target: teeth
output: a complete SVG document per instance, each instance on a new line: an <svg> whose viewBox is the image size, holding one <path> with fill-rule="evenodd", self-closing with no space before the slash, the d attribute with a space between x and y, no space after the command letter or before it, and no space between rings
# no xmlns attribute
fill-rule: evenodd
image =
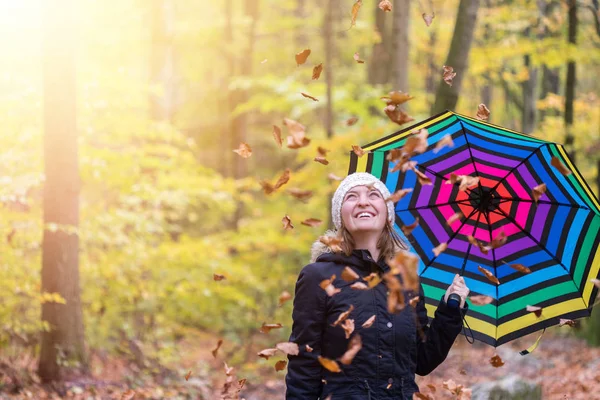
<svg viewBox="0 0 600 400"><path fill-rule="evenodd" d="M371 217L372 215L368 213L362 213L358 215L358 218L361 218L366 216L367 217Z"/></svg>

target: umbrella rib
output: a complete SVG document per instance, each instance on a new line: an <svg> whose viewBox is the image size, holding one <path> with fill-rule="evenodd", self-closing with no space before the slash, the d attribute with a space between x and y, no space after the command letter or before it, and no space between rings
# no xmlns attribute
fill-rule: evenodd
<svg viewBox="0 0 600 400"><path fill-rule="evenodd" d="M464 202L468 202L471 200L467 199L463 199L465 200L458 200L444 203L434 204L422 206L406 208L397 211L419 210L422 209L430 209L436 207L447 205L457 204L461 204Z"/></svg>
<svg viewBox="0 0 600 400"><path fill-rule="evenodd" d="M539 200L538 199L537 204L545 204L563 206L582 209L586 210L590 210L589 207L583 206L577 204L567 203L554 202L543 200ZM505 200L501 202L503 203L510 202L512 201L523 202L535 203L535 201L530 199L513 198L497 197L496 198L500 200Z"/></svg>
<svg viewBox="0 0 600 400"><path fill-rule="evenodd" d="M444 181L449 181L451 180L441 175L437 172L432 170L427 167L420 165L422 164L417 164L416 167L419 168L420 168L429 173ZM469 188L468 188L466 188L466 192L467 190L470 195L471 191Z"/></svg>
<svg viewBox="0 0 600 400"><path fill-rule="evenodd" d="M544 143L538 147L522 160L505 175L504 177L500 179L492 189L492 191L496 190L501 183L519 167L522 165L530 158L539 150L543 147L547 145L548 145L548 143Z"/></svg>
<svg viewBox="0 0 600 400"><path fill-rule="evenodd" d="M496 264L496 257L494 249L492 247L492 256L494 272L494 276L498 279L497 269ZM490 244L492 241L492 231L489 216L486 212L485 215L487 221L490 238ZM497 333L498 327L498 306L496 306L496 331L495 338L497 341L498 331ZM499 293L498 289L499 285L495 283L496 291L496 301L498 305L499 303Z"/></svg>
<svg viewBox="0 0 600 400"><path fill-rule="evenodd" d="M522 227L511 217L502 210L503 209L497 208L501 211L499 213L495 211L491 211L497 214L502 215L510 221L516 226L542 249L555 261L564 268L566 272L570 275L569 269L559 260L544 246L527 231Z"/></svg>
<svg viewBox="0 0 600 400"><path fill-rule="evenodd" d="M459 120L460 125L467 145L467 148L469 152L470 159L475 171L476 177L480 178L479 172L478 171L476 166L474 157L473 157L469 141L463 124L461 120ZM481 193L482 190L482 186L480 180L480 179L478 179L477 183Z"/></svg>
<svg viewBox="0 0 600 400"><path fill-rule="evenodd" d="M460 276L463 276L466 265L466 263L472 247L472 244L469 242L468 248L465 256L463 260L463 264L461 268ZM476 224L475 224L473 232L473 236L475 236L475 233L480 221L482 213L483 212L479 211Z"/></svg>

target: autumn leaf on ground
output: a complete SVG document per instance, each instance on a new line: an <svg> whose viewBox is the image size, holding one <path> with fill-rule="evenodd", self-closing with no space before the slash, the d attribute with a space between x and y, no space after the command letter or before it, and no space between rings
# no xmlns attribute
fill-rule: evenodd
<svg viewBox="0 0 600 400"><path fill-rule="evenodd" d="M342 291L341 290L341 289L333 287L333 281L335 280L336 276L337 275L332 275L331 278L323 280L320 282L320 286L327 294L330 297Z"/></svg>
<svg viewBox="0 0 600 400"><path fill-rule="evenodd" d="M419 225L419 217L417 216L412 224L408 225L403 225L401 228L401 229L405 236L406 236L412 233L415 228Z"/></svg>
<svg viewBox="0 0 600 400"><path fill-rule="evenodd" d="M346 319L341 325L341 326L344 330L345 331L346 339L349 339L355 328L354 319Z"/></svg>
<svg viewBox="0 0 600 400"><path fill-rule="evenodd" d="M280 294L279 299L279 306L281 306L286 302L292 298L291 294L288 291L284 291Z"/></svg>
<svg viewBox="0 0 600 400"><path fill-rule="evenodd" d="M324 236L320 236L319 241L327 246L334 252L340 252L343 250L340 246L343 241L343 238L338 237Z"/></svg>
<svg viewBox="0 0 600 400"><path fill-rule="evenodd" d="M212 354L215 359L220 348L223 342L223 339L219 339L217 343L216 348L211 351Z"/></svg>
<svg viewBox="0 0 600 400"><path fill-rule="evenodd" d="M296 343L290 342L284 342L276 344L276 348L284 353L284 354L289 355L298 355L299 353L299 347Z"/></svg>
<svg viewBox="0 0 600 400"><path fill-rule="evenodd" d="M221 281L226 279L227 278L223 275L218 274L214 273L213 276L213 280L216 281Z"/></svg>
<svg viewBox="0 0 600 400"><path fill-rule="evenodd" d="M247 380L248 379L244 378L238 381L238 390L241 391L241 390L244 386Z"/></svg>
<svg viewBox="0 0 600 400"><path fill-rule="evenodd" d="M362 5L362 0L357 0L353 6L352 8L351 15L351 27L353 27L355 25L357 16L360 8Z"/></svg>
<svg viewBox="0 0 600 400"><path fill-rule="evenodd" d="M288 193L294 197L295 198L303 202L305 202L312 197L313 192L309 190L304 190L296 188L292 188L288 190Z"/></svg>
<svg viewBox="0 0 600 400"><path fill-rule="evenodd" d="M190 370L189 370L185 377L185 380L188 381L191 375L192 371Z"/></svg>
<svg viewBox="0 0 600 400"><path fill-rule="evenodd" d="M571 174L571 171L555 156L551 158L551 165L557 169L562 175L567 176Z"/></svg>
<svg viewBox="0 0 600 400"><path fill-rule="evenodd" d="M320 356L318 356L318 360L319 362L323 367L331 372L337 373L341 372L341 370L338 364L335 360L333 360Z"/></svg>
<svg viewBox="0 0 600 400"><path fill-rule="evenodd" d="M322 221L318 219L310 218L307 219L301 222L301 224L306 226L313 227L317 227L321 225L322 223Z"/></svg>
<svg viewBox="0 0 600 400"><path fill-rule="evenodd" d="M328 179L332 181L339 181L343 180L343 178L336 175L332 173L329 173L328 175Z"/></svg>
<svg viewBox="0 0 600 400"><path fill-rule="evenodd" d="M559 321L559 326L562 326L567 325L571 327L574 327L575 325L575 321L568 319L562 319L562 317Z"/></svg>
<svg viewBox="0 0 600 400"><path fill-rule="evenodd" d="M310 353L311 352L314 350L312 347L307 344L305 346L306 351Z"/></svg>
<svg viewBox="0 0 600 400"><path fill-rule="evenodd" d="M527 311L535 314L537 318L540 318L543 310L542 307L527 305L526 308Z"/></svg>
<svg viewBox="0 0 600 400"><path fill-rule="evenodd" d="M306 61L311 52L311 50L310 49L306 49L300 52L295 55L295 59L297 64L297 66L304 64Z"/></svg>
<svg viewBox="0 0 600 400"><path fill-rule="evenodd" d="M483 104L479 104L476 115L476 118L480 120L484 120L484 121L488 120L490 114L490 110L486 107L486 105L482 103Z"/></svg>
<svg viewBox="0 0 600 400"><path fill-rule="evenodd" d="M451 225L458 220L465 216L460 212L458 212L454 214L446 220L447 225L449 226Z"/></svg>
<svg viewBox="0 0 600 400"><path fill-rule="evenodd" d="M433 393L435 393L437 389L436 390L436 386L432 384L429 384L427 385L428 387L432 392Z"/></svg>
<svg viewBox="0 0 600 400"><path fill-rule="evenodd" d="M484 268L483 268L480 266L478 266L478 270L485 275L488 280L498 285L500 284L499 280L495 277L493 273Z"/></svg>
<svg viewBox="0 0 600 400"><path fill-rule="evenodd" d="M389 201L393 203L396 203L404 197L409 193L413 191L413 189L411 188L407 188L405 189L401 189L395 192L383 201L389 202L387 201Z"/></svg>
<svg viewBox="0 0 600 400"><path fill-rule="evenodd" d="M454 143L450 134L447 134L441 138L436 144L435 148L433 149L433 153L436 154L442 149L445 147L454 147Z"/></svg>
<svg viewBox="0 0 600 400"><path fill-rule="evenodd" d="M340 359L340 362L345 365L350 365L355 356L361 350L362 346L362 340L360 335L356 334L352 338L349 342L347 350Z"/></svg>
<svg viewBox="0 0 600 400"><path fill-rule="evenodd" d="M441 243L432 250L435 256L437 257L443 252L447 249L448 246L447 243L443 242L444 243Z"/></svg>
<svg viewBox="0 0 600 400"><path fill-rule="evenodd" d="M332 325L334 327L339 325L340 324L349 317L350 313L354 310L354 306L352 305L351 304L349 308L347 311L340 313L340 314L336 320Z"/></svg>
<svg viewBox="0 0 600 400"><path fill-rule="evenodd" d="M323 69L323 64L321 63L313 67L312 75L312 79L315 80L319 79Z"/></svg>
<svg viewBox="0 0 600 400"><path fill-rule="evenodd" d="M277 372L284 370L287 364L287 361L283 360L278 360L280 361L277 361L274 367Z"/></svg>
<svg viewBox="0 0 600 400"><path fill-rule="evenodd" d="M301 95L306 98L308 98L314 101L320 101L316 98L315 97L303 92L301 92Z"/></svg>
<svg viewBox="0 0 600 400"><path fill-rule="evenodd" d="M434 400L434 398L428 394L424 394L419 392L415 392L413 398L413 400Z"/></svg>
<svg viewBox="0 0 600 400"><path fill-rule="evenodd" d="M353 116L346 120L345 123L347 126L351 126L355 124L358 120L358 117Z"/></svg>
<svg viewBox="0 0 600 400"><path fill-rule="evenodd" d="M314 161L320 163L324 165L328 165L329 163L329 161L324 157L316 157L315 156Z"/></svg>
<svg viewBox="0 0 600 400"><path fill-rule="evenodd" d="M417 176L419 184L422 185L432 185L432 180L424 173L420 171L416 168L414 168L413 171Z"/></svg>
<svg viewBox="0 0 600 400"><path fill-rule="evenodd" d="M356 145L352 145L353 152L359 157L361 157L366 153L360 146Z"/></svg>
<svg viewBox="0 0 600 400"><path fill-rule="evenodd" d="M273 329L279 329L283 327L284 326L280 323L272 324L267 324L263 322L263 323L260 329L260 332L267 334L268 333Z"/></svg>
<svg viewBox="0 0 600 400"><path fill-rule="evenodd" d="M282 218L282 222L284 230L289 230L294 229L294 225L291 222L290 216L286 215Z"/></svg>
<svg viewBox="0 0 600 400"><path fill-rule="evenodd" d="M357 280L360 278L358 274L351 268L347 266L343 269L341 276L342 279L347 282L352 282Z"/></svg>
<svg viewBox="0 0 600 400"><path fill-rule="evenodd" d="M392 3L389 1L391 0L383 0L379 3L378 7L385 12L389 12L392 11Z"/></svg>
<svg viewBox="0 0 600 400"><path fill-rule="evenodd" d="M132 400L134 397L136 393L134 390L130 389L128 390L122 394L121 399L122 400Z"/></svg>
<svg viewBox="0 0 600 400"><path fill-rule="evenodd" d="M411 117L403 111L398 107L391 104L384 108L384 111L390 120L400 125L410 122L415 120Z"/></svg>
<svg viewBox="0 0 600 400"><path fill-rule="evenodd" d="M281 135L281 130L277 125L273 125L273 135L274 139L281 149L283 143Z"/></svg>
<svg viewBox="0 0 600 400"><path fill-rule="evenodd" d="M360 59L360 56L358 52L355 52L354 56L353 57L356 62L360 64L365 63L365 61Z"/></svg>
<svg viewBox="0 0 600 400"><path fill-rule="evenodd" d="M491 365L496 368L498 368L504 365L504 363L500 356L496 354L489 360Z"/></svg>
<svg viewBox="0 0 600 400"><path fill-rule="evenodd" d="M267 360L271 357L275 355L278 349L276 348L271 348L262 350L258 353L257 354L258 356Z"/></svg>
<svg viewBox="0 0 600 400"><path fill-rule="evenodd" d="M542 196L546 193L547 189L546 184L542 183L542 184L535 186L532 190L532 199L533 197L535 203L537 203Z"/></svg>
<svg viewBox="0 0 600 400"><path fill-rule="evenodd" d="M356 290L368 290L369 288L365 283L361 282L356 282L351 285L350 286L351 289Z"/></svg>
<svg viewBox="0 0 600 400"><path fill-rule="evenodd" d="M427 27L429 27L430 26L432 22L435 17L435 13L429 14L424 13L423 12L422 17L425 22Z"/></svg>
<svg viewBox="0 0 600 400"><path fill-rule="evenodd" d="M448 390L452 392L453 392L456 390L457 386L455 382L451 379L450 379L446 381L443 381L443 387Z"/></svg>
<svg viewBox="0 0 600 400"><path fill-rule="evenodd" d="M476 306L481 306L489 304L493 302L493 298L489 296L481 295L473 295L475 296L470 296L469 298L472 304Z"/></svg>
<svg viewBox="0 0 600 400"><path fill-rule="evenodd" d="M239 155L243 158L248 158L252 155L252 151L250 147L247 143L241 142L238 148L238 149L232 150Z"/></svg>
<svg viewBox="0 0 600 400"><path fill-rule="evenodd" d="M450 86L452 86L452 82L457 73L453 71L453 67L449 66L443 66L443 80Z"/></svg>

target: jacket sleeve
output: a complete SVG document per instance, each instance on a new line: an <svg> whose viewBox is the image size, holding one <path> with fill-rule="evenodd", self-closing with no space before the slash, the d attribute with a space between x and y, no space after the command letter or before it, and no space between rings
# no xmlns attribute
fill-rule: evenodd
<svg viewBox="0 0 600 400"><path fill-rule="evenodd" d="M323 328L326 320L326 292L320 288L319 284L321 280L317 264L308 264L300 273L296 285L292 317L293 321L292 330L289 341L299 344L299 352L297 356L288 355L288 368L286 378L286 400L317 400L322 392L322 367L317 358L321 353ZM312 352L306 351L306 344L313 348Z"/></svg>
<svg viewBox="0 0 600 400"><path fill-rule="evenodd" d="M468 304L465 303L464 308L460 309L449 308L443 298L441 299L431 324L428 324L427 312L425 306L425 299L422 285L420 285L420 299L416 308L419 325L423 332L423 335L418 334L417 341L417 363L416 374L424 376L430 373L445 360L456 338L461 331L462 327L462 320L468 309Z"/></svg>

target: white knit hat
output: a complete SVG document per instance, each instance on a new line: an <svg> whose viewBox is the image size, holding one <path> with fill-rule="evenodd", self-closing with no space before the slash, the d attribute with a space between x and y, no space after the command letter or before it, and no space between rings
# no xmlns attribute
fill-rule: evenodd
<svg viewBox="0 0 600 400"><path fill-rule="evenodd" d="M341 211L343 200L347 192L354 187L364 185L373 185L381 194L384 198L388 198L391 194L384 183L373 175L365 172L349 174L340 184L334 194L332 201L332 219L336 229L339 230L342 224ZM388 214L388 221L393 224L395 219L394 203L390 201L386 202Z"/></svg>

